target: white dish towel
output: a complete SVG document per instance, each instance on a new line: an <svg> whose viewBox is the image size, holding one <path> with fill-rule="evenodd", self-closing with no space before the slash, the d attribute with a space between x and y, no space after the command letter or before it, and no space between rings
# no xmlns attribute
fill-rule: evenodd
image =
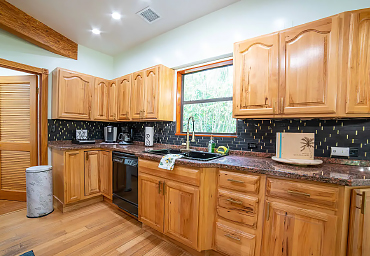
<svg viewBox="0 0 370 256"><path fill-rule="evenodd" d="M158 167L164 169L169 170L173 170L175 163L176 159L183 157L183 155L175 154L168 154L164 156L163 156L160 162Z"/></svg>

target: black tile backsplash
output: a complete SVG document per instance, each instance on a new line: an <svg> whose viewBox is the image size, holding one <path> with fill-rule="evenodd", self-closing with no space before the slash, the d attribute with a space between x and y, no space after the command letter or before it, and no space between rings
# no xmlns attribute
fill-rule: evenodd
<svg viewBox="0 0 370 256"><path fill-rule="evenodd" d="M370 146L369 142L370 132L370 119L354 119L332 120L324 120L314 119L312 120L237 120L237 138L215 138L217 146L228 146L234 150L248 150L248 143L255 143L258 147L252 151L274 153L275 151L275 137L276 132L310 132L315 133L315 156L322 156L326 157L330 156L330 147L333 146L358 148L360 156L356 159L370 160ZM114 125L119 127L127 126L134 131L134 141L144 141L144 130L145 126L153 126L155 129L155 142L159 143L180 145L186 140L186 136L176 136L176 122L142 122L114 123L83 121L53 120L50 119L48 123L49 129L49 141L62 140L70 140L74 138L76 129L87 129L90 139L103 139L103 127L109 125ZM194 146L206 147L210 138L201 136L196 138L196 142L190 144ZM55 125L55 132L53 129Z"/></svg>

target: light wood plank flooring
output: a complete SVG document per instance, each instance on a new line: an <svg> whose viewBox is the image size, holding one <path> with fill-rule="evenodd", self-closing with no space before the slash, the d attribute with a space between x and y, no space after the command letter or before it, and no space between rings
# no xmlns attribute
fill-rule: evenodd
<svg viewBox="0 0 370 256"><path fill-rule="evenodd" d="M12 201L4 200L0 200L0 215L6 214L12 212L22 209L24 209L27 207L27 203L25 202Z"/></svg>
<svg viewBox="0 0 370 256"><path fill-rule="evenodd" d="M163 240L142 229L139 222L105 203L103 202L62 214L57 208L51 215L40 218L30 219L26 217L26 209L6 214L0 216L0 255L18 255L30 250L33 250L36 256L47 255L162 255L166 255L191 256L189 254L173 244Z"/></svg>

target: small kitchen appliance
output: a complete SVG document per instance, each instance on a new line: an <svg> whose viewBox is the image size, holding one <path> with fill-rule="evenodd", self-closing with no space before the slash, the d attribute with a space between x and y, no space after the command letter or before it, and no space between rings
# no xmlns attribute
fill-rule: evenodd
<svg viewBox="0 0 370 256"><path fill-rule="evenodd" d="M151 146L149 147L153 146L154 134L154 127L145 127L145 146Z"/></svg>
<svg viewBox="0 0 370 256"><path fill-rule="evenodd" d="M132 144L133 140L133 131L131 128L131 133L129 133L128 128L129 127L123 126L125 127L121 127L122 131L118 136L119 145L120 144L124 145L131 144Z"/></svg>
<svg viewBox="0 0 370 256"><path fill-rule="evenodd" d="M117 127L110 126L106 126L105 128L104 126L104 141L108 143L115 143L117 140Z"/></svg>

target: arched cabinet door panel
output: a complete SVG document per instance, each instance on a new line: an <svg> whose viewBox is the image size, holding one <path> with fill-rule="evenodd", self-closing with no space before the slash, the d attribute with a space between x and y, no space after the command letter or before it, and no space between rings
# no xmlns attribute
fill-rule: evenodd
<svg viewBox="0 0 370 256"><path fill-rule="evenodd" d="M144 82L145 72L143 71L139 71L141 72L137 72L133 73L131 92L132 90L131 97L131 107L132 119L141 119L145 116L143 116L144 106L145 108L144 99Z"/></svg>
<svg viewBox="0 0 370 256"><path fill-rule="evenodd" d="M347 82L347 95L346 114L370 114L370 11L365 11L350 13L349 46L349 52Z"/></svg>
<svg viewBox="0 0 370 256"><path fill-rule="evenodd" d="M278 34L274 34L247 40L234 45L234 86L233 115L236 117L261 115L259 116L277 114L278 92Z"/></svg>
<svg viewBox="0 0 370 256"><path fill-rule="evenodd" d="M145 106L144 110L145 118L150 119L157 119L158 97L159 74L159 68L160 67L156 66L155 67L145 70L145 83L144 81L145 87L145 97L144 95L145 100L144 102Z"/></svg>
<svg viewBox="0 0 370 256"><path fill-rule="evenodd" d="M96 78L95 79L93 93L92 110L93 116L93 120L100 121L107 121L108 119L108 111L109 81L104 79Z"/></svg>
<svg viewBox="0 0 370 256"><path fill-rule="evenodd" d="M118 103L117 116L117 120L122 121L126 120L130 120L131 113L130 112L130 102L134 103L135 101L140 99L131 99L132 76L131 74L130 74L128 75L127 75L117 79L117 86L118 100L117 105Z"/></svg>
<svg viewBox="0 0 370 256"><path fill-rule="evenodd" d="M286 115L293 114L332 114L336 112L336 105L338 81L339 21L337 16L328 18L293 28L280 33L280 104L279 108L280 112Z"/></svg>

